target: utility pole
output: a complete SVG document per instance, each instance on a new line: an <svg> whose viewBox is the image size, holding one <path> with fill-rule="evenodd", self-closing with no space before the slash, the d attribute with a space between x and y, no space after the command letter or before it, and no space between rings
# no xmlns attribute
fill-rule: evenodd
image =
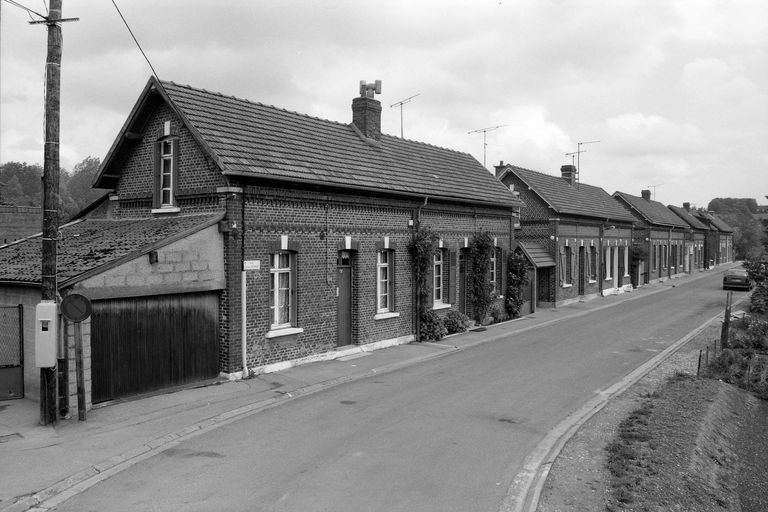
<svg viewBox="0 0 768 512"><path fill-rule="evenodd" d="M43 226L42 249L42 267L41 280L43 301L57 301L57 242L59 221L58 217L59 195L59 138L60 116L60 70L62 51L62 39L61 28L58 22L61 18L62 0L51 0L47 19L48 41L46 65L45 126L43 184ZM40 397L41 424L45 425L55 422L57 415L56 408L56 367L52 368L41 368Z"/></svg>
<svg viewBox="0 0 768 512"><path fill-rule="evenodd" d="M48 29L45 88L45 129L43 179L43 210L41 288L41 297L43 302L57 302L57 243L59 223L58 213L59 199L60 148L59 143L60 111L60 73L62 50L62 36L60 22L65 21L76 21L78 18L62 19L62 0L50 0L48 16L40 21L32 21L31 24L46 24ZM45 425L55 422L57 417L56 366L40 369L40 424Z"/></svg>

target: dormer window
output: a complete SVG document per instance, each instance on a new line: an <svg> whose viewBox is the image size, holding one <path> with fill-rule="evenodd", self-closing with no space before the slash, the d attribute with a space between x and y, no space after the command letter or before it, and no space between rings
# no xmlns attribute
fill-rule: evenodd
<svg viewBox="0 0 768 512"><path fill-rule="evenodd" d="M157 140L155 147L153 213L171 213L179 211L176 199L176 194L178 183L179 140L177 136L171 135L167 125L164 134L166 135Z"/></svg>

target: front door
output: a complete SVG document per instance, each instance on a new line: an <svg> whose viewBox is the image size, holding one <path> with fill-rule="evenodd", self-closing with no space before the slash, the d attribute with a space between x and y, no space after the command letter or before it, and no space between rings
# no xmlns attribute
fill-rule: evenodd
<svg viewBox="0 0 768 512"><path fill-rule="evenodd" d="M337 263L338 271L338 287L337 292L338 296L337 317L337 346L343 346L352 344L352 260L350 251L339 251Z"/></svg>

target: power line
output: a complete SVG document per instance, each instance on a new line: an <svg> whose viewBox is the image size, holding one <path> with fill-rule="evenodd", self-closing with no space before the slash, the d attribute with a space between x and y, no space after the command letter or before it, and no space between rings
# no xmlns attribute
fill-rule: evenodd
<svg viewBox="0 0 768 512"><path fill-rule="evenodd" d="M44 19L48 18L47 17L47 16L39 13L13 0L3 0L6 2L23 10L27 11L28 14L33 14L38 17Z"/></svg>
<svg viewBox="0 0 768 512"><path fill-rule="evenodd" d="M152 64L142 48L134 34L125 18L114 0L111 0L114 6L121 18L133 39L138 48L148 64L151 70L154 77L160 82L160 80Z"/></svg>

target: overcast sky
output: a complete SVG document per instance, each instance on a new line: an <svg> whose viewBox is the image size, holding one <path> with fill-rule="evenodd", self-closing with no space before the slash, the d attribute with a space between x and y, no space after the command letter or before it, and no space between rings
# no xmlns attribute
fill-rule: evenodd
<svg viewBox="0 0 768 512"><path fill-rule="evenodd" d="M503 125L487 132L486 162L489 170L500 161L555 175L562 164L570 164L579 142L600 141L580 146L581 182L636 195L650 187L659 202L679 205L686 201L704 207L713 197L750 197L765 205L768 192L768 3L764 0L526 0L343 1L329 0L115 0L161 78L344 123L351 122L351 99L358 94L359 80L382 80L382 131L400 136L400 108L389 106L418 93L403 109L404 137L472 154L480 163L484 161L483 133L470 131ZM80 17L80 21L63 24L61 166L69 170L89 155L103 159L151 73L110 0L63 0L63 17ZM30 25L26 11L0 0L0 162L17 161L43 164L44 71L46 47L46 25ZM27 8L46 14L46 0L18 0Z"/></svg>

